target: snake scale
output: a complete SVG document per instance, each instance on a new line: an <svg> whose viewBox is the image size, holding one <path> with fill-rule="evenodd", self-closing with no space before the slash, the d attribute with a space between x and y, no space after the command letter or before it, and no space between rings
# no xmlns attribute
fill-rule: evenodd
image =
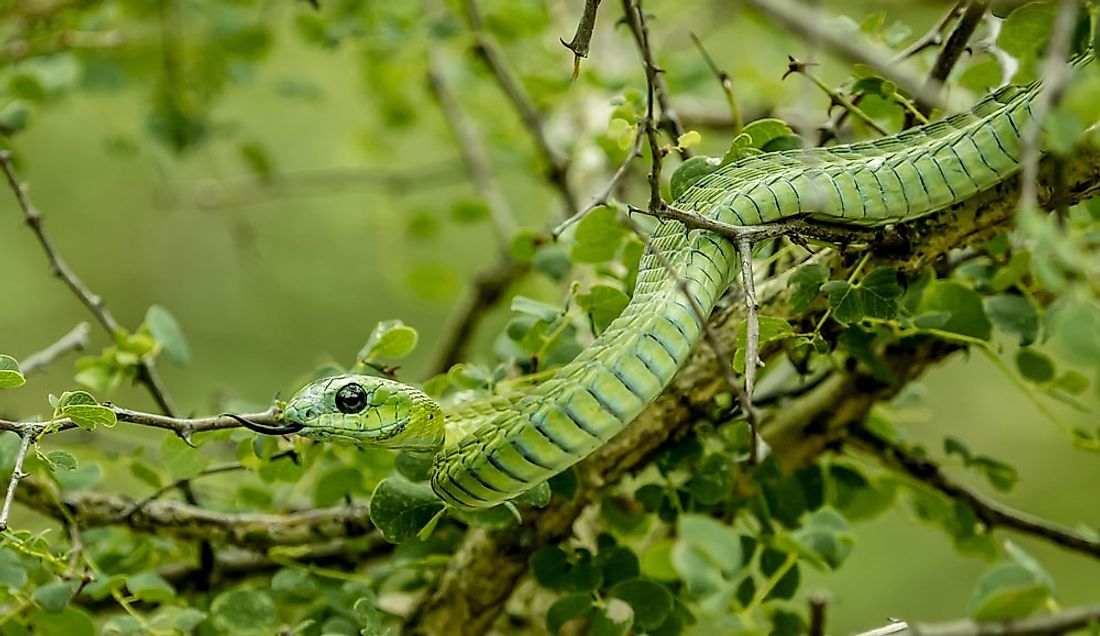
<svg viewBox="0 0 1100 636"><path fill-rule="evenodd" d="M732 243L709 230L689 229L675 221L661 221L652 234L650 247L666 256L668 267L650 250L642 257L635 290L628 306L592 344L547 381L524 392L459 405L445 411L417 388L386 379L361 375L345 375L321 379L302 388L285 406L282 429L249 428L263 432L295 432L312 439L383 447L434 454L430 486L448 505L465 510L485 509L511 499L580 461L630 424L663 391L702 334L701 319L681 290L676 275L686 282L686 290L706 316L724 292L739 262ZM1040 85L1003 87L964 112L878 140L824 148L788 150L749 157L729 164L693 183L673 204L730 225L751 226L800 217L826 222L870 226L906 221L939 211L1014 176L1020 168L1021 132L1033 119L1032 109ZM1078 66L1092 57L1075 59Z"/></svg>

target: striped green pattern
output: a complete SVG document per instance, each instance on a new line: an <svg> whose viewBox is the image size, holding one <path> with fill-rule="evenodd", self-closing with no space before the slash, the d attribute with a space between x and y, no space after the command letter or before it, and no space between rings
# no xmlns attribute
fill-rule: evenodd
<svg viewBox="0 0 1100 636"><path fill-rule="evenodd" d="M450 505L462 509L483 509L515 497L586 457L627 426L663 391L700 337L702 324L675 278L654 253L644 254L632 300L623 312L595 342L548 381L520 394L463 405L445 413L445 442L438 448L440 433L417 428L439 426L438 417L416 415L399 431L390 423L379 441L379 422L350 415L322 420L321 413L333 411L332 392L348 379L329 383L326 396L307 387L289 403L287 420L303 424L302 435L312 435L311 422L331 438L436 452L431 483L435 492ZM906 221L941 210L1011 177L1019 168L1021 131L1032 119L1032 103L1039 86L1006 87L985 98L970 111L875 141L818 149L784 151L751 157L728 165L696 182L673 203L729 225L751 226L802 216L833 223L875 225ZM731 243L710 231L692 230L667 220L656 227L651 246L663 254L706 316L727 287L738 261Z"/></svg>

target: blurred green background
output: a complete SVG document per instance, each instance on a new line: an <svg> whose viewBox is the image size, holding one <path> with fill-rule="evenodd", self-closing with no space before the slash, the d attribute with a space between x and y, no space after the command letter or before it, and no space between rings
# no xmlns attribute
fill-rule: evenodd
<svg viewBox="0 0 1100 636"><path fill-rule="evenodd" d="M231 406L265 406L276 391L293 391L295 379L329 358L348 364L376 322L397 317L421 331L421 346L400 371L403 378L422 379L472 275L495 262L497 248L489 221L464 222L459 212L477 196L423 76L423 24L410 33L385 31L385 19L326 48L303 38L314 12L306 3L278 2L236 9L270 29L270 50L258 62L227 67L224 87L208 101L209 136L185 154L175 154L148 133L156 65L134 59L156 52L158 34L138 26L124 33L117 64L125 76L116 87L90 71L35 112L29 127L10 142L58 251L126 326L137 327L151 303L166 306L180 321L191 347L192 363L184 368L159 364L166 383L183 413L206 414ZM938 456L945 434L1019 468L1020 484L1002 501L1063 523L1100 526L1100 466L1095 457L1071 449L1064 435L983 358L958 355L918 385L920 407L907 410L905 431ZM610 25L619 8L611 2L578 82L570 84L571 56L557 41L572 34L580 1L495 0L481 3L515 70L547 113L551 142L575 157L571 177L585 201L597 191L613 167L588 139L606 127L612 100L626 87L642 88L644 79L628 32ZM722 96L687 36L697 32L719 64L731 73L744 113L791 112L805 99L819 116L826 100L796 76L781 82L787 54L804 55L805 44L722 2L651 1L654 45L689 127L703 132L703 151L720 154L729 133L692 124L691 112L723 112ZM947 537L900 506L878 519L858 526L858 548L839 573L811 575L801 593L830 590L830 629L838 633L874 627L893 615L945 620L960 616L986 562L956 554ZM6 189L0 196L0 349L18 358L44 347L89 315L47 270L44 256ZM530 140L489 76L462 51L461 40L451 40L444 68L489 146L493 170L521 224L538 228L561 217L560 202L544 180ZM1048 565L1065 606L1100 600L1100 564L1013 536ZM22 418L48 415L47 395L73 388L71 358L30 379L26 388L1 394L0 415ZM933 24L944 3L824 2L826 10L860 21L873 11L887 11L886 23L909 26L908 42ZM74 451L86 457L160 439L157 435L123 426L108 435L69 436ZM469 357L487 358L493 335L508 314L506 301L479 330ZM184 40L202 38L216 18L193 5L183 13ZM125 386L109 399L135 409L154 410L144 391ZM517 288L555 300L565 291L535 276ZM1053 406L1067 425L1096 425L1096 416ZM415 5L377 9L418 25ZM186 62L200 67L220 48L191 49ZM844 65L829 63L820 72L835 83L848 75ZM365 175L399 176L409 181L384 187ZM987 492L989 484L960 470L957 477ZM321 175L349 171L360 177L332 180ZM267 168L243 158L256 148ZM93 350L108 342L96 327Z"/></svg>

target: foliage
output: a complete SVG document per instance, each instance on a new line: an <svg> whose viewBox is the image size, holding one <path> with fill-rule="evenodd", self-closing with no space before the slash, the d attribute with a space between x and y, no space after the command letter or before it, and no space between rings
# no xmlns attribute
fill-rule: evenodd
<svg viewBox="0 0 1100 636"><path fill-rule="evenodd" d="M191 324L145 298L140 325L107 333L107 344L78 358L43 422L36 422L18 493L35 492L48 521L17 511L0 537L0 633L393 634L466 539L480 532L521 532L519 522L554 504L589 496L594 503L572 537L533 549L525 563L535 585L519 588L527 627L500 630L595 634L805 634L807 580L850 567L863 523L897 509L943 533L960 556L987 561L968 603L946 609L983 621L1043 614L1062 594L1039 560L1012 542L997 541L994 520L939 480L895 469L898 453L966 470L1000 494L1023 479L1016 466L967 446L965 429L927 450L907 434L916 382L891 363L933 343L947 353L966 350L989 358L1005 383L1055 420L1076 450L1100 451L1100 429L1065 425L1053 404L1070 411L1094 408L1100 385L1100 203L1095 198L1051 215L1024 206L1013 229L954 253L949 262L915 271L875 261L871 251L843 250L836 260L807 258L824 248L779 240L758 252L758 261L788 272L782 301L761 318L760 342L769 361L761 379L778 396L761 407L772 412L795 405L828 373L849 368L874 379L866 391L894 397L851 426L855 442L825 437L812 460L792 466L773 454L754 466L749 425L727 391L693 417L692 429L620 481L597 491L573 469L508 504L474 514L447 510L426 485L432 458L225 429L176 431L112 446L129 415L106 400L125 399L128 385L155 386L149 371L166 359L187 372L196 359ZM422 78L436 48L453 54L444 66L477 124L494 168L517 163L525 175L552 174L527 200L504 188L521 229L505 235L499 248L524 281L508 294L502 326L473 347L466 361L439 370L421 386L446 405L511 394L549 377L606 331L631 300L643 248L614 197L644 198L646 147L621 184L556 241L542 228L556 220L553 158L512 115L487 56L467 55L480 29L470 29L461 7L436 7L425 17L418 3L305 2L271 11L261 2L164 2L156 6L139 3L39 2L0 7L8 64L0 76L0 144L18 150L25 136L64 117L64 103L97 94L141 91L141 134L108 138L111 153L153 145L165 166L182 171L195 156L227 145L259 191L286 180L279 154L242 122L225 121L220 110L294 55L357 57L369 125L361 144L380 165L418 149L400 134L427 145L443 128ZM559 27L547 2L484 1L485 32L504 48L547 131L576 126L546 142L564 147L575 163L559 177L587 183L574 172L614 173L645 129L644 67L615 58L634 60L630 36L613 30L615 6L604 7L597 38L617 39L610 53L594 49L572 84L553 33ZM663 152L685 157L659 186L670 201L725 163L816 143L780 117L758 117L740 129L688 129L667 137ZM1016 58L1015 82L1038 78L1056 13L1053 3L1029 3L1005 16L995 42L959 64L951 89L973 99L1001 82L997 52ZM377 226L425 254L464 249L439 239L498 223L495 197L481 186L433 199L446 215L404 208ZM409 379L403 368L425 350L419 330L394 318L370 328L357 315L342 326L366 340L347 367L332 361L301 371L292 386L347 370ZM1043 144L1056 156L1067 157L1083 138L1094 143L1100 76L1094 68L1073 78L1043 131ZM898 131L914 97L867 67L844 68L840 91L879 125ZM310 541L282 541L282 521L235 536L217 523L238 513L288 515L303 510L334 516ZM834 25L852 36L902 51L921 16L855 15ZM457 276L443 259L414 263L396 274L416 299L449 299ZM717 84L701 58L657 48L675 92L717 95ZM324 117L329 107L306 67L278 77L277 103ZM0 383L5 395L35 392L13 354L17 343L3 342ZM94 519L59 501L99 496L93 488L125 493L124 506ZM150 511L175 491L194 504L203 508L175 526ZM769 103L776 83L740 69L733 76L738 95ZM13 475L25 429L0 431L0 472ZM747 328L733 332L732 366L744 373ZM1078 17L1076 48L1087 42L1095 6L1089 2ZM853 121L844 140L872 137L866 122ZM893 452L875 456L860 435L891 445ZM95 242L108 258L125 258L124 248ZM683 10L666 1L651 8L661 18ZM359 249L332 271L367 263ZM228 473L220 489L191 488ZM53 435L68 426L83 429L78 439ZM343 303L347 291L337 279L331 296ZM935 52L919 53L916 65L930 66ZM353 515L369 501L369 523ZM574 102L598 103L595 117Z"/></svg>

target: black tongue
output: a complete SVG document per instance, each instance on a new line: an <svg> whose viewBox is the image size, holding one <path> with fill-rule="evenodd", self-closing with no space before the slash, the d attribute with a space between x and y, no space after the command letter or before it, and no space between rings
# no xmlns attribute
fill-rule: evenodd
<svg viewBox="0 0 1100 636"><path fill-rule="evenodd" d="M290 424L285 426L279 427L263 425L247 420L239 416L228 413L223 413L222 416L231 418L239 423L246 428L260 434L271 435L280 435L296 433L300 431L304 428L304 424Z"/></svg>

